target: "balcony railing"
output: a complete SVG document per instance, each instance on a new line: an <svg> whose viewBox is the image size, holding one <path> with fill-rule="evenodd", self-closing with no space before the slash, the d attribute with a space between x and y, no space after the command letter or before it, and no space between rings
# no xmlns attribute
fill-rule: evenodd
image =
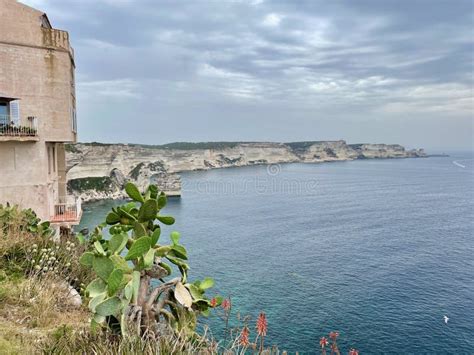
<svg viewBox="0 0 474 355"><path fill-rule="evenodd" d="M79 224L82 214L82 202L80 198L75 199L68 196L68 201L65 203L54 204L54 213L50 220L50 221L54 223L63 222L68 222L74 224Z"/></svg>
<svg viewBox="0 0 474 355"><path fill-rule="evenodd" d="M17 137L38 137L37 121L35 117L28 117L26 124L19 124L12 121L10 115L0 115L0 136Z"/></svg>

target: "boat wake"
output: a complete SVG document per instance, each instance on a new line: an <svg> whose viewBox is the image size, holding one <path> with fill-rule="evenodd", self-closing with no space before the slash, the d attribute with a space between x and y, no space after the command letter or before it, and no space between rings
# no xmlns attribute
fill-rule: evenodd
<svg viewBox="0 0 474 355"><path fill-rule="evenodd" d="M454 161L453 160L453 164L457 166L462 168L466 168L466 166L459 163L460 162Z"/></svg>

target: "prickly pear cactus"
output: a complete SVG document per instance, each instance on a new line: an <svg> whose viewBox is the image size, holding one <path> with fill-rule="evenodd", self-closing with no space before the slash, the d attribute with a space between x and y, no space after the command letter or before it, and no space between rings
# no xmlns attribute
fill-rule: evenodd
<svg viewBox="0 0 474 355"><path fill-rule="evenodd" d="M174 217L161 215L160 211L165 207L167 201L164 193L159 193L158 188L151 184L143 195L133 183L127 183L125 189L132 202L112 209L106 218L106 222L96 228L89 239L90 250L84 253L80 260L82 264L92 268L97 277L86 287L86 293L90 300L89 307L93 315L92 325L96 327L111 324L110 319L118 320L123 336L132 330L142 334L159 336L164 328L191 335L194 334L197 315L208 315L210 307L219 305L220 298L211 302L205 295L205 291L214 285L214 281L209 278L192 283L188 282L187 274L189 269L187 262L187 251L180 243L180 233L172 232L166 244L161 237L161 225L173 225ZM110 238L105 238L103 229L109 225ZM179 270L179 276L172 279L173 269Z"/></svg>

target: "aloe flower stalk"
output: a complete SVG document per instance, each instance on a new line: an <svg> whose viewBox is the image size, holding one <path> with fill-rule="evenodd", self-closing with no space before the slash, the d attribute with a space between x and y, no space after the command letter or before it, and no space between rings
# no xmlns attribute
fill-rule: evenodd
<svg viewBox="0 0 474 355"><path fill-rule="evenodd" d="M267 333L267 329L268 325L265 314L264 312L261 312L257 320L256 327L258 336L260 336L260 352L262 352L264 347L264 339Z"/></svg>
<svg viewBox="0 0 474 355"><path fill-rule="evenodd" d="M222 301L222 307L225 311L229 311L231 308L231 303L230 298L228 299L226 299Z"/></svg>
<svg viewBox="0 0 474 355"><path fill-rule="evenodd" d="M319 342L320 345L322 350L322 354L325 355L326 353L325 347L328 345L328 341L326 337L322 337Z"/></svg>
<svg viewBox="0 0 474 355"><path fill-rule="evenodd" d="M229 320L232 308L231 298L230 297L228 298L223 300L221 305L224 311L225 326L224 333L224 342L228 341L227 340L227 336L229 332Z"/></svg>
<svg viewBox="0 0 474 355"><path fill-rule="evenodd" d="M257 322L256 328L259 336L266 336L267 328L267 322L266 317L264 312L261 312L258 317Z"/></svg>
<svg viewBox="0 0 474 355"><path fill-rule="evenodd" d="M332 341L331 348L331 354L341 355L340 354L337 344L337 339L339 335L339 333L335 331L333 331L329 333L329 337Z"/></svg>
<svg viewBox="0 0 474 355"><path fill-rule="evenodd" d="M249 339L249 330L247 326L244 326L244 327L241 332L239 339L239 343L240 345L245 347L249 345L250 344Z"/></svg>

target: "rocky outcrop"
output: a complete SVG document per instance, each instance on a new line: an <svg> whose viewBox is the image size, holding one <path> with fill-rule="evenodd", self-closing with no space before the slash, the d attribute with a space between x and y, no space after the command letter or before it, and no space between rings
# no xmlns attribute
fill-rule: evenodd
<svg viewBox="0 0 474 355"><path fill-rule="evenodd" d="M179 196L181 192L181 182L178 172L264 164L274 164L298 162L303 163L314 163L360 159L426 157L423 150L407 150L399 145L373 144L347 144L344 140L335 141L280 143L259 142L245 143L227 142L205 143L176 143L159 146L152 146L125 144L78 143L67 147L68 179L68 187L71 193L79 195L85 200L123 197L123 186L126 181L133 181L142 188L150 183L155 183L170 196Z"/></svg>

